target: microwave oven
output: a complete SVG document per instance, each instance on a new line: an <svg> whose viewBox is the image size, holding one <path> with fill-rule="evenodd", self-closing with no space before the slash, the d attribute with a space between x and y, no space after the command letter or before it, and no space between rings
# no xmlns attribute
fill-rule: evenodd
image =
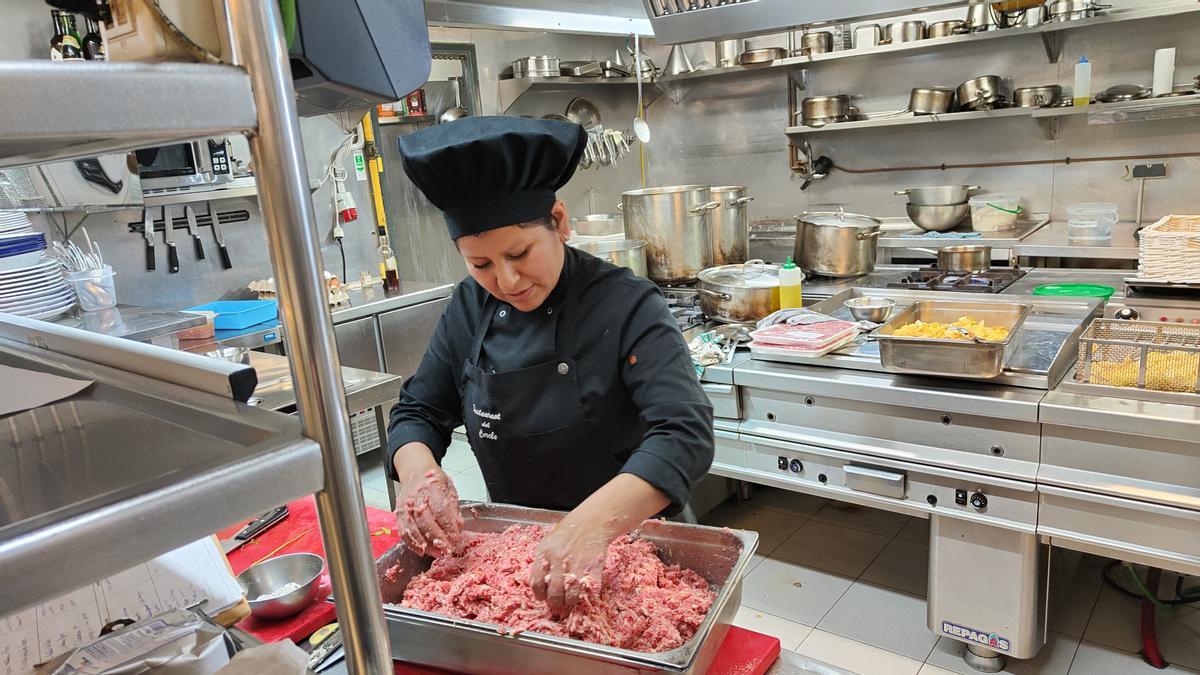
<svg viewBox="0 0 1200 675"><path fill-rule="evenodd" d="M248 144L242 136L208 138L182 143L138 150L135 152L143 194L148 195L167 192L222 189L234 187L234 183L244 182L253 185L248 166L243 158L249 156Z"/></svg>

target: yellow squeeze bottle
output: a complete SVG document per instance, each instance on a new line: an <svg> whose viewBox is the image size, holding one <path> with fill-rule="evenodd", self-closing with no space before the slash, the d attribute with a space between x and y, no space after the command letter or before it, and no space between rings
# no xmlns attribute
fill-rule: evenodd
<svg viewBox="0 0 1200 675"><path fill-rule="evenodd" d="M790 255L779 272L780 288L780 309L802 308L802 288L803 272L795 265Z"/></svg>

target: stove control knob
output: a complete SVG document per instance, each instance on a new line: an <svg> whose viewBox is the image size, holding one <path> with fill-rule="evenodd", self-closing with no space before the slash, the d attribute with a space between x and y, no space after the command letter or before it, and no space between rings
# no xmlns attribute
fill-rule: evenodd
<svg viewBox="0 0 1200 675"><path fill-rule="evenodd" d="M977 492L970 496L970 503L973 508L981 511L987 508L988 500L986 496L983 493Z"/></svg>
<svg viewBox="0 0 1200 675"><path fill-rule="evenodd" d="M1137 320L1140 316L1139 312L1135 309L1130 307L1123 307L1115 312L1114 318L1121 320Z"/></svg>
<svg viewBox="0 0 1200 675"><path fill-rule="evenodd" d="M789 466L791 473L799 473L803 471L803 466L801 462L796 459L792 459Z"/></svg>

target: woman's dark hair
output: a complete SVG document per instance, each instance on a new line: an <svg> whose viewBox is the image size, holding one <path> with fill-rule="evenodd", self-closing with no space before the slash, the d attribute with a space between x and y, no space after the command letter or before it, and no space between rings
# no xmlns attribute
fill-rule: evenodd
<svg viewBox="0 0 1200 675"><path fill-rule="evenodd" d="M551 214L541 218L525 222L519 224L519 227L526 228L539 226L539 225L551 230L555 230L557 227L553 215Z"/></svg>

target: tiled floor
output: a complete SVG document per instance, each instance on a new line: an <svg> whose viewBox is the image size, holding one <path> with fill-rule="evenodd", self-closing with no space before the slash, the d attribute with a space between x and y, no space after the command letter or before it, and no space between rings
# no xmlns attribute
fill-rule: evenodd
<svg viewBox="0 0 1200 675"><path fill-rule="evenodd" d="M704 523L753 530L760 534L758 551L744 580L742 606L735 619L735 624L780 638L783 648L864 675L973 675L962 659L962 643L935 635L926 627L926 583L928 571L928 521L769 488L755 487L753 499L740 505L728 501L702 519ZM1010 660L1005 672L1020 675L1122 675L1200 673L1200 609L1184 608L1158 614L1159 647L1173 666L1161 672L1147 665L1139 658L1138 602L1102 584L1102 560L1086 555L1069 587L1057 592L1052 608L1049 641L1034 660ZM479 469L466 443L455 440L443 464L463 499L486 499L487 493ZM390 509L378 451L361 456L359 462L367 505Z"/></svg>

